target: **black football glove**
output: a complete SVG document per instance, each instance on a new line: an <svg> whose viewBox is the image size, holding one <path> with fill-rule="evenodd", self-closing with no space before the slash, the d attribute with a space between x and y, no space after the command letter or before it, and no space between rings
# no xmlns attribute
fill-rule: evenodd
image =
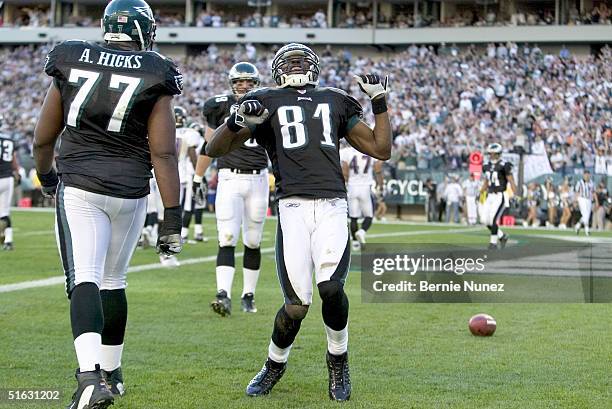
<svg viewBox="0 0 612 409"><path fill-rule="evenodd" d="M206 178L195 175L194 174L192 188L193 197L195 202L198 206L202 206L206 204L206 198L208 191L208 186Z"/></svg>
<svg viewBox="0 0 612 409"><path fill-rule="evenodd" d="M262 123L269 117L269 111L257 100L247 100L242 102L236 111L230 115L227 121L227 125L230 130L235 133L239 132L243 128L253 129L257 125Z"/></svg>
<svg viewBox="0 0 612 409"><path fill-rule="evenodd" d="M169 208L164 209L164 220L160 223L156 248L156 252L169 256L177 254L181 252L182 248L181 230L182 226L182 210L180 206Z"/></svg>
<svg viewBox="0 0 612 409"><path fill-rule="evenodd" d="M46 198L54 198L56 194L57 188L59 181L56 171L52 167L51 171L45 174L41 174L37 172L37 176L41 184L41 189L42 195Z"/></svg>
<svg viewBox="0 0 612 409"><path fill-rule="evenodd" d="M358 75L354 76L354 77L362 91L369 96L372 100L382 95L386 95L387 91L388 81L388 76L385 76L383 81L377 74L366 74L364 75Z"/></svg>

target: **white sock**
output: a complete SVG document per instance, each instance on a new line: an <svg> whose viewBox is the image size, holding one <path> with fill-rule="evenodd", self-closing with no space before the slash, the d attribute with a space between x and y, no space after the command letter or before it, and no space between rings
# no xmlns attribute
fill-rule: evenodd
<svg viewBox="0 0 612 409"><path fill-rule="evenodd" d="M498 242L498 236L496 235L491 235L490 238L490 243L496 245Z"/></svg>
<svg viewBox="0 0 612 409"><path fill-rule="evenodd" d="M12 227L7 227L4 232L5 237L4 242L5 243L12 243L13 239L13 231Z"/></svg>
<svg viewBox="0 0 612 409"><path fill-rule="evenodd" d="M502 230L500 229L498 229L497 237L501 239L502 238L504 234Z"/></svg>
<svg viewBox="0 0 612 409"><path fill-rule="evenodd" d="M328 346L328 350L330 354L335 355L340 355L344 354L347 350L348 346L348 323L345 328L339 331L334 330L326 325L324 325L327 336Z"/></svg>
<svg viewBox="0 0 612 409"><path fill-rule="evenodd" d="M269 352L268 357L272 360L276 362L281 363L287 362L288 358L292 345L291 345L284 349L279 347L271 340L269 347Z"/></svg>
<svg viewBox="0 0 612 409"><path fill-rule="evenodd" d="M197 235L203 234L203 228L202 224L195 224L194 227L194 233Z"/></svg>
<svg viewBox="0 0 612 409"><path fill-rule="evenodd" d="M94 371L97 364L99 365L101 361L101 334L91 332L80 334L74 341L75 349L79 366L81 372Z"/></svg>
<svg viewBox="0 0 612 409"><path fill-rule="evenodd" d="M254 270L246 268L243 268L243 291L242 296L248 293L255 293L255 291L260 271L261 270Z"/></svg>
<svg viewBox="0 0 612 409"><path fill-rule="evenodd" d="M185 227L182 227L181 230L181 237L183 238L187 238L189 235L189 229Z"/></svg>
<svg viewBox="0 0 612 409"><path fill-rule="evenodd" d="M231 300L231 290L234 276L235 272L235 267L227 266L216 266L216 273L217 287L218 291L223 290L227 291L227 295Z"/></svg>
<svg viewBox="0 0 612 409"><path fill-rule="evenodd" d="M115 370L121 366L121 361L124 344L119 345L101 345L101 360L100 365L102 369L109 372Z"/></svg>

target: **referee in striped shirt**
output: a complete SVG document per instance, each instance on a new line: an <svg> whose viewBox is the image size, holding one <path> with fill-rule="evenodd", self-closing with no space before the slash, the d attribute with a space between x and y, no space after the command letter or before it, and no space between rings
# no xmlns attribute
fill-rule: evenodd
<svg viewBox="0 0 612 409"><path fill-rule="evenodd" d="M593 183L590 179L591 176L589 171L585 170L583 174L583 178L576 184L574 190L575 190L579 209L581 216L575 227L576 234L579 234L582 225L584 225L586 235L589 236L589 224L592 208L592 203L594 191L594 187Z"/></svg>

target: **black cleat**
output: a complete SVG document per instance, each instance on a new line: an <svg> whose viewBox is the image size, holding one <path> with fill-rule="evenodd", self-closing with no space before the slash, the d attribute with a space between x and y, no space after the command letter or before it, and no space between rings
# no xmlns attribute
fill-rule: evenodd
<svg viewBox="0 0 612 409"><path fill-rule="evenodd" d="M77 369L75 376L78 382L77 389L73 395L71 404L66 409L105 409L114 404L114 398L104 378L98 365L96 365L96 371L81 372Z"/></svg>
<svg viewBox="0 0 612 409"><path fill-rule="evenodd" d="M349 401L351 394L351 386L348 359L348 353L346 352L341 355L334 355L327 352L326 359L329 376L329 396L331 400L340 401Z"/></svg>
<svg viewBox="0 0 612 409"><path fill-rule="evenodd" d="M103 376L107 383L111 391L114 396L123 396L125 393L125 389L124 384L121 367L109 372L104 370L101 371Z"/></svg>
<svg viewBox="0 0 612 409"><path fill-rule="evenodd" d="M287 363L279 363L268 358L263 367L255 377L250 382L247 387L246 392L247 395L253 397L268 395L274 386L282 377L286 369Z"/></svg>
<svg viewBox="0 0 612 409"><path fill-rule="evenodd" d="M13 244L10 242L3 244L2 249L6 251L10 251L14 250Z"/></svg>
<svg viewBox="0 0 612 409"><path fill-rule="evenodd" d="M499 245L501 249L504 249L506 246L508 239L508 235L504 234L503 235L499 240Z"/></svg>
<svg viewBox="0 0 612 409"><path fill-rule="evenodd" d="M498 248L497 244L490 243L488 246L488 250L497 250Z"/></svg>
<svg viewBox="0 0 612 409"><path fill-rule="evenodd" d="M243 312L252 313L256 313L257 311L254 300L254 294L252 293L248 293L243 296L241 300L241 304Z"/></svg>
<svg viewBox="0 0 612 409"><path fill-rule="evenodd" d="M224 290L222 290L217 293L215 300L210 303L211 307L213 311L223 317L231 315L231 300L227 296L227 292Z"/></svg>

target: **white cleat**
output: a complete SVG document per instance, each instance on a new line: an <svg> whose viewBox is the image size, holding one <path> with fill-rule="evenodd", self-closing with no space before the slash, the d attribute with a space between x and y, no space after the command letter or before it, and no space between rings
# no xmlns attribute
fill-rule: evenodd
<svg viewBox="0 0 612 409"><path fill-rule="evenodd" d="M357 240L362 246L366 244L366 233L363 229L359 229L355 234L355 236Z"/></svg>
<svg viewBox="0 0 612 409"><path fill-rule="evenodd" d="M359 242L356 240L352 240L351 243L351 247L352 251L356 252L361 250L361 246Z"/></svg>
<svg viewBox="0 0 612 409"><path fill-rule="evenodd" d="M175 255L170 256L160 255L160 263L165 267L176 267L180 266L180 262L178 260Z"/></svg>

